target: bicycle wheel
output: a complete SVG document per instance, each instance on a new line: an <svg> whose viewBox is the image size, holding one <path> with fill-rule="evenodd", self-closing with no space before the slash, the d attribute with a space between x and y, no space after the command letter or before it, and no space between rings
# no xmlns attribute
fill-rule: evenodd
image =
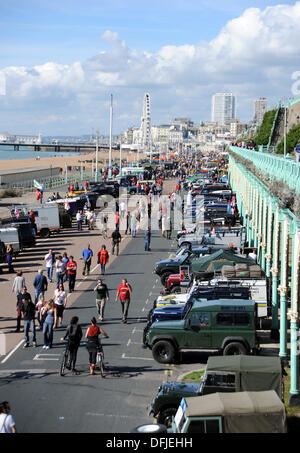
<svg viewBox="0 0 300 453"><path fill-rule="evenodd" d="M103 355L100 362L100 369L101 377L104 378L105 376L105 371L103 359Z"/></svg>
<svg viewBox="0 0 300 453"><path fill-rule="evenodd" d="M69 352L70 351L66 350L63 355L63 357L61 363L60 372L60 376L64 376L64 372L66 367L69 356Z"/></svg>

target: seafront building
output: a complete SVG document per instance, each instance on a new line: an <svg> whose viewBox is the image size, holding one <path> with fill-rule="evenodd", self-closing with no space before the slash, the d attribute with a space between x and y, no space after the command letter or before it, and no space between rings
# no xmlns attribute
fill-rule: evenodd
<svg viewBox="0 0 300 453"><path fill-rule="evenodd" d="M42 143L42 139L41 134L35 135L24 135L12 134L8 132L1 132L0 135L0 142L4 143L21 144L40 144Z"/></svg>
<svg viewBox="0 0 300 453"><path fill-rule="evenodd" d="M234 119L236 114L235 109L235 103L236 105L235 96L231 93L215 93L212 98L212 107L211 120L219 125L225 125L226 120Z"/></svg>

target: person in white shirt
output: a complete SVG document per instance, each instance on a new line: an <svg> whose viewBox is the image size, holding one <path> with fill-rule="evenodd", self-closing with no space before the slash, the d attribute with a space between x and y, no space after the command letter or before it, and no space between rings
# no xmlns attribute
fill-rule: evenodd
<svg viewBox="0 0 300 453"><path fill-rule="evenodd" d="M88 224L88 228L89 230L93 230L94 228L93 224L93 220L94 212L90 209L92 208L88 208L88 210L86 214L86 216Z"/></svg>
<svg viewBox="0 0 300 453"><path fill-rule="evenodd" d="M57 321L58 319L59 326L62 326L63 317L63 313L66 307L67 303L67 295L65 291L64 290L63 285L61 282L58 287L59 288L55 290L53 298L56 309Z"/></svg>
<svg viewBox="0 0 300 453"><path fill-rule="evenodd" d="M76 215L77 227L78 231L82 231L82 224L83 220L82 211L78 211Z"/></svg>
<svg viewBox="0 0 300 453"><path fill-rule="evenodd" d="M257 258L256 251L254 248L251 253L248 254L248 258L249 258L255 262L255 263L257 262Z"/></svg>
<svg viewBox="0 0 300 453"><path fill-rule="evenodd" d="M126 203L123 201L121 201L120 206L120 212L121 218L124 218L125 216L126 207Z"/></svg>
<svg viewBox="0 0 300 453"><path fill-rule="evenodd" d="M44 260L46 264L47 274L49 281L52 282L53 270L55 263L55 255L52 250L51 248L48 253L48 254L45 255Z"/></svg>
<svg viewBox="0 0 300 453"><path fill-rule="evenodd" d="M8 401L3 401L5 402L0 403L0 434L5 433L9 434L18 432L16 430L15 422L13 418L10 414L10 407Z"/></svg>

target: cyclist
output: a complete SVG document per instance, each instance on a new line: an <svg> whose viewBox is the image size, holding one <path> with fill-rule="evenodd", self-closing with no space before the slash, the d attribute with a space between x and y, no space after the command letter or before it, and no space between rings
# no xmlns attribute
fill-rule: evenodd
<svg viewBox="0 0 300 453"><path fill-rule="evenodd" d="M80 325L78 325L79 318L75 315L71 320L66 332L65 336L60 340L64 342L67 338L68 342L67 347L70 353L70 362L66 366L67 369L72 369L73 372L76 372L75 366L77 357L77 353L80 343L82 336L82 330Z"/></svg>
<svg viewBox="0 0 300 453"><path fill-rule="evenodd" d="M102 347L101 342L99 336L101 334L105 336L107 338L109 338L108 334L104 331L101 327L97 326L97 322L95 317L94 316L91 320L91 326L88 327L85 337L87 338L87 346L86 346L89 353L90 372L90 376L94 374L95 365L96 365L97 352L102 350Z"/></svg>

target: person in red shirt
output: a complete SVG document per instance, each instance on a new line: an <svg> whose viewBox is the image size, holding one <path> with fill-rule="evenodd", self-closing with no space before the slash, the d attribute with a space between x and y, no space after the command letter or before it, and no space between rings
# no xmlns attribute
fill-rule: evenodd
<svg viewBox="0 0 300 453"><path fill-rule="evenodd" d="M73 256L70 256L67 265L67 269L69 284L69 293L72 293L74 290L76 278L77 267L77 263L73 260Z"/></svg>
<svg viewBox="0 0 300 453"><path fill-rule="evenodd" d="M115 220L116 230L119 230L120 217L119 212L116 212L115 216Z"/></svg>
<svg viewBox="0 0 300 453"><path fill-rule="evenodd" d="M105 267L109 260L109 254L107 250L105 245L102 245L102 247L100 251L99 251L97 255L98 257L98 264L102 265L101 266L101 274L104 275L105 273Z"/></svg>
<svg viewBox="0 0 300 453"><path fill-rule="evenodd" d="M122 323L127 323L127 318L130 301L130 297L132 292L132 288L130 284L126 281L128 280L124 278L119 286L117 290L117 293L115 301L117 302L119 297L120 297L121 306L122 310Z"/></svg>

